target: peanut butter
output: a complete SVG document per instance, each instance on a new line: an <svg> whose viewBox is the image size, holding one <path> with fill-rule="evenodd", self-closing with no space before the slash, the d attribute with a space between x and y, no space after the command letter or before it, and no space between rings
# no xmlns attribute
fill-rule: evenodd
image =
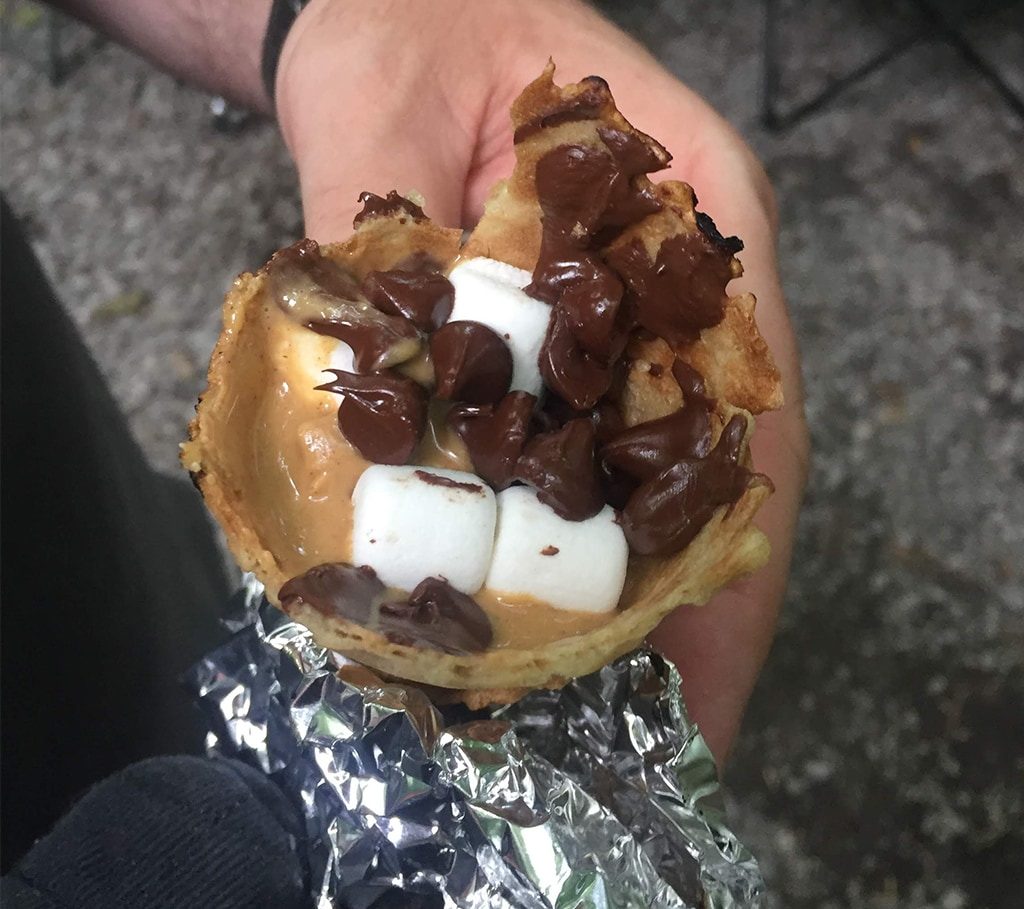
<svg viewBox="0 0 1024 909"><path fill-rule="evenodd" d="M543 602L527 596L514 597L485 588L475 593L474 598L491 620L494 633L493 647L532 649L559 640L588 632L606 624L615 613L580 612L555 608Z"/></svg>
<svg viewBox="0 0 1024 909"><path fill-rule="evenodd" d="M314 390L337 342L300 327L267 298L259 313L248 318L242 331L251 336L249 350L265 350L264 356L241 356L233 364L231 383L232 397L215 440L217 455L237 473L236 484L255 499L248 511L258 537L290 576L325 562L347 561L351 550L352 518L351 493L359 476L369 465L342 436L337 419L337 397L327 392Z"/></svg>
<svg viewBox="0 0 1024 909"><path fill-rule="evenodd" d="M320 369L329 363L335 341L296 324L268 299L259 320L246 325L246 331L265 333L268 357L248 364L244 374L237 374L239 397L232 422L238 425L224 427L221 445L246 447L244 452L223 453L237 464L251 464L251 482L245 485L257 495L252 512L259 525L256 529L267 548L275 554L284 572L295 577L320 564L350 561L353 514L352 493L361 473L370 465L344 438L337 423L337 397L313 388L322 381ZM609 614L565 611L528 597L517 598L483 589L472 596L489 618L494 630L492 648L530 648L592 630L608 621ZM473 471L464 444L445 419L449 404L436 400L431 404L428 425L413 462L427 466ZM258 393L260 381L275 393Z"/></svg>

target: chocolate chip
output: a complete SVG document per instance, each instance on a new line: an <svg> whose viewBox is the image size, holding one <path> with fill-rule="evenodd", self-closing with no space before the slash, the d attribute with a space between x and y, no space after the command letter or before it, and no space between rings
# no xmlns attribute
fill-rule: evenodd
<svg viewBox="0 0 1024 909"><path fill-rule="evenodd" d="M555 308L540 354L539 363L541 373L546 385L577 410L590 410L610 388L613 377L613 370L582 349L573 334L565 313Z"/></svg>
<svg viewBox="0 0 1024 909"><path fill-rule="evenodd" d="M428 647L455 654L477 653L486 650L493 640L493 630L488 616L471 597L453 588L443 579L427 578L412 591L407 601L383 603L379 612L379 630L391 641L408 646Z"/></svg>
<svg viewBox="0 0 1024 909"><path fill-rule="evenodd" d="M300 601L326 616L343 618L364 626L370 620L374 603L385 593L385 587L371 567L355 567L346 563L326 563L314 567L302 574L287 581L280 589L279 599L283 608L288 611Z"/></svg>
<svg viewBox="0 0 1024 909"><path fill-rule="evenodd" d="M346 439L368 460L377 463L397 465L408 461L422 436L426 419L427 395L420 385L408 378L388 373L362 375L336 370L327 370L335 375L334 380L316 388L344 395L338 411L339 426Z"/></svg>
<svg viewBox="0 0 1024 909"><path fill-rule="evenodd" d="M599 512L604 505L598 478L594 455L595 427L589 419L570 420L558 431L537 435L528 442L516 466L515 477L534 487L538 493L538 498L563 518L576 521L588 518Z"/></svg>
<svg viewBox="0 0 1024 909"><path fill-rule="evenodd" d="M340 339L352 347L356 369L360 372L370 372L403 362L417 354L422 346L420 332L407 319L381 312L365 298L354 278L340 265L322 256L315 241L305 240L275 254L268 266L267 275L269 293L281 309L293 319L319 333Z"/></svg>
<svg viewBox="0 0 1024 909"><path fill-rule="evenodd" d="M710 415L708 409L697 404L691 404L667 416L637 425L620 433L602 447L600 454L606 464L640 481L649 480L677 462L686 459L705 457L710 447L711 433Z"/></svg>
<svg viewBox="0 0 1024 909"><path fill-rule="evenodd" d="M534 396L522 391L515 391L505 396L497 406L474 407L462 405L454 407L448 415L448 422L465 443L476 473L499 491L512 483L515 467L529 433L530 422L536 403Z"/></svg>
<svg viewBox="0 0 1024 909"><path fill-rule="evenodd" d="M406 318L423 332L435 331L443 325L451 314L454 298L454 288L445 276L436 271L398 268L388 271L374 271L369 273L363 281L362 289L368 300L381 312Z"/></svg>
<svg viewBox="0 0 1024 909"><path fill-rule="evenodd" d="M767 478L753 474L739 463L746 423L743 417L735 415L725 427L717 445L706 457L682 460L645 482L634 492L622 513L623 529L632 551L646 555L668 555L682 550L691 542L720 506L735 504L754 480L767 482Z"/></svg>
<svg viewBox="0 0 1024 909"><path fill-rule="evenodd" d="M692 342L703 329L715 326L722 320L727 297L726 286L732 276L730 257L711 243L703 234L697 232L677 234L663 242L653 263L642 242L637 239L609 251L606 259L622 278L636 307L637 318L640 325L672 344Z"/></svg>
<svg viewBox="0 0 1024 909"><path fill-rule="evenodd" d="M448 322L431 336L430 347L436 382L436 393L439 398L477 405L498 403L509 390L513 369L512 356L508 346L494 331L481 323L470 321Z"/></svg>

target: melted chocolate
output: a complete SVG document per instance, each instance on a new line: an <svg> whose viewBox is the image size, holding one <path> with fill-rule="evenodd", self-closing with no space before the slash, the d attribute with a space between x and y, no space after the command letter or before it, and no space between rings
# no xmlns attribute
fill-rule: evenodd
<svg viewBox="0 0 1024 909"><path fill-rule="evenodd" d="M685 400L688 404L692 400L702 402L709 410L714 408L714 400L708 396L703 376L695 369L684 361L677 358L674 362L672 368L673 376L679 386Z"/></svg>
<svg viewBox="0 0 1024 909"><path fill-rule="evenodd" d="M267 270L275 295L280 297L289 290L285 279L294 271L307 278L327 294L349 302L361 299L359 285L354 276L339 264L322 256L318 242L305 238L275 253L268 264ZM302 301L278 300L290 315L293 311L288 306L301 305ZM297 321L309 321L300 317Z"/></svg>
<svg viewBox="0 0 1024 909"><path fill-rule="evenodd" d="M415 449L424 430L428 400L426 392L412 379L388 373L362 375L329 369L335 376L334 380L316 388L344 395L338 411L339 426L346 439L367 459L376 463L397 465L406 463Z"/></svg>
<svg viewBox="0 0 1024 909"><path fill-rule="evenodd" d="M620 228L634 223L649 215L661 210L662 206L651 187L634 185L633 177L661 169L672 159L659 145L657 151L635 134L616 129L602 127L598 129L598 134L611 153L616 168L608 193L608 201L600 222L603 228Z"/></svg>
<svg viewBox="0 0 1024 909"><path fill-rule="evenodd" d="M381 604L379 614L379 630L392 642L408 646L428 647L454 654L476 653L486 650L492 642L493 630L487 615L471 597L454 589L444 580L437 578L427 578L412 591L407 601Z"/></svg>
<svg viewBox="0 0 1024 909"><path fill-rule="evenodd" d="M587 247L594 231L599 227L619 172L612 155L596 147L577 145L563 145L550 150L538 160L535 173L536 192L543 214L543 227L545 236L555 235L573 239L578 249Z"/></svg>
<svg viewBox="0 0 1024 909"><path fill-rule="evenodd" d="M605 444L625 429L624 420L618 408L610 401L605 400L598 403L591 413L591 418L595 426L596 440L597 444Z"/></svg>
<svg viewBox="0 0 1024 909"><path fill-rule="evenodd" d="M578 521L591 517L600 511L604 503L598 478L594 454L595 429L590 419L574 419L557 431L536 435L526 446L516 466L515 477L536 488L540 501L551 506L556 513L569 520Z"/></svg>
<svg viewBox="0 0 1024 909"><path fill-rule="evenodd" d="M610 388L614 374L612 368L584 351L573 334L566 314L562 310L555 308L540 354L539 361L540 371L546 385L577 410L590 410Z"/></svg>
<svg viewBox="0 0 1024 909"><path fill-rule="evenodd" d="M501 400L509 390L513 369L512 355L507 344L490 328L480 323L471 321L448 322L430 337L430 348L436 383L436 393L439 398L477 405L492 404Z"/></svg>
<svg viewBox="0 0 1024 909"><path fill-rule="evenodd" d="M649 480L678 461L705 457L710 449L711 429L708 409L698 406L687 406L662 418L642 423L624 431L601 449L601 457L609 465L640 481Z"/></svg>
<svg viewBox="0 0 1024 909"><path fill-rule="evenodd" d="M385 198L368 191L361 192L358 201L363 204L363 209L354 217L353 228L358 228L360 224L369 219L397 215L407 216L418 222L428 220L422 208L410 200L398 194L396 189L388 192Z"/></svg>
<svg viewBox="0 0 1024 909"><path fill-rule="evenodd" d="M559 301L559 307L581 350L604 363L611 363L623 352L628 339L628 327L621 324L620 307L623 289L621 283L610 270L603 266L591 278L579 281L566 288Z"/></svg>
<svg viewBox="0 0 1024 909"><path fill-rule="evenodd" d="M642 326L672 344L686 343L694 340L701 330L718 324L723 318L726 299L726 285L732 277L730 256L716 246L700 232L679 234L664 241L653 264L639 238L608 252L607 260L623 279L637 308L637 319Z"/></svg>
<svg viewBox="0 0 1024 909"><path fill-rule="evenodd" d="M601 459L610 467L623 472L640 481L649 480L681 460L706 457L711 447L711 413L715 403L707 397L700 374L681 360L676 360L672 367L683 395L684 406L673 414L635 426L617 435L601 449Z"/></svg>
<svg viewBox="0 0 1024 909"><path fill-rule="evenodd" d="M423 470L416 470L413 474L425 484L447 488L456 489L479 494L483 494L483 487L479 484L458 481L446 476L436 474Z"/></svg>
<svg viewBox="0 0 1024 909"><path fill-rule="evenodd" d="M627 474L610 466L601 459L598 463L598 474L603 496L606 503L616 509L623 510L639 483Z"/></svg>
<svg viewBox="0 0 1024 909"><path fill-rule="evenodd" d="M448 422L465 443L475 471L495 489L500 490L510 485L514 478L514 471L529 433L530 422L536 402L534 395L521 391L515 391L505 396L496 408L492 406L479 407L457 406L449 413Z"/></svg>
<svg viewBox="0 0 1024 909"><path fill-rule="evenodd" d="M543 114L516 128L513 142L517 144L545 129L567 122L595 119L599 117L603 105L610 101L609 87L606 81L598 76L588 76L582 81L586 88L573 98L563 101Z"/></svg>
<svg viewBox="0 0 1024 909"><path fill-rule="evenodd" d="M706 457L684 459L646 481L633 493L622 513L623 530L632 551L646 555L667 555L680 551L689 544L720 506L735 504L756 476L739 463L746 426L744 417L736 415L726 425L716 446Z"/></svg>
<svg viewBox="0 0 1024 909"><path fill-rule="evenodd" d="M364 297L353 276L338 264L322 256L316 241L304 240L277 253L272 259L267 269L269 291L279 306L292 318L318 333L338 338L353 347L355 368L361 372L369 372L397 364L414 356L421 347L421 335L409 321L379 311Z"/></svg>
<svg viewBox="0 0 1024 909"><path fill-rule="evenodd" d="M540 357L542 375L547 385L577 409L587 409L609 390L611 382L610 366L621 355L634 323L634 306L622 307L623 284L597 254L588 250L599 230L627 225L661 208L651 189L635 186L634 176L661 167L668 157L633 135L620 130L601 128L599 132L606 149L568 144L554 148L539 159L535 174L538 199L543 213L543 231L539 258L526 293L557 306Z"/></svg>
<svg viewBox="0 0 1024 909"><path fill-rule="evenodd" d="M327 563L311 568L303 574L289 580L280 588L279 597L282 607L287 611L298 602L303 602L327 617L338 617L366 626L371 619L373 607L385 593L385 587L371 567L357 567L344 563Z"/></svg>
<svg viewBox="0 0 1024 909"><path fill-rule="evenodd" d="M374 271L369 273L363 281L362 289L368 300L381 312L406 318L423 332L434 331L441 327L450 316L454 300L454 289L446 277L431 263L426 263L426 267L398 268L387 271Z"/></svg>
<svg viewBox="0 0 1024 909"><path fill-rule="evenodd" d="M383 634L391 641L408 646L428 647L450 653L463 654L483 651L491 644L493 633L489 618L472 598L454 589L442 579L428 578L416 586L407 601L381 602L387 590L369 566L357 567L344 563L328 563L315 567L285 583L278 594L282 607L287 611L298 602L304 602L325 616L342 618Z"/></svg>
<svg viewBox="0 0 1024 909"><path fill-rule="evenodd" d="M617 407L609 400L600 400L595 407L588 411L575 410L560 398L555 395L547 395L538 414L541 418L539 431L548 432L561 427L571 420L582 418L589 419L594 423L597 444L602 445L610 441L625 429L624 421Z"/></svg>

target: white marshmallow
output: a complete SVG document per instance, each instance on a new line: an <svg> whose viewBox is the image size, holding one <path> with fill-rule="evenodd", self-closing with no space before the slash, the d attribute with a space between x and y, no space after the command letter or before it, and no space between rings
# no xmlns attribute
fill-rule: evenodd
<svg viewBox="0 0 1024 909"><path fill-rule="evenodd" d="M514 362L511 390L522 390L539 397L543 387L538 361L551 313L550 306L525 294L522 289L533 279L529 272L496 260L480 257L458 264L449 275L455 294L450 321L476 321L488 326L507 342Z"/></svg>
<svg viewBox="0 0 1024 909"><path fill-rule="evenodd" d="M348 372L354 371L354 355L352 349L347 343L318 334L304 327L296 325L288 333L286 342L278 349L282 364L296 386L304 392L309 392L319 401L336 409L340 399L336 394L314 391L315 387L328 382L334 378L327 370L332 369Z"/></svg>
<svg viewBox="0 0 1024 909"><path fill-rule="evenodd" d="M607 612L615 609L622 591L626 574L628 547L623 531L616 522L614 510L606 505L596 516L577 522L565 520L539 500L535 491L518 485L507 489L497 495L498 512L496 536L486 588L500 594L527 595L560 609L576 611Z"/></svg>
<svg viewBox="0 0 1024 909"><path fill-rule="evenodd" d="M323 369L332 369L347 372L354 372L354 353L351 347L347 343L339 341L332 347L327 365ZM331 377L328 375L324 382Z"/></svg>
<svg viewBox="0 0 1024 909"><path fill-rule="evenodd" d="M476 475L459 471L411 466L372 465L363 472L353 492L354 503L352 564L371 566L386 585L409 591L427 577L442 577L461 592L472 594L481 587L490 562L496 518L496 506L494 492ZM422 479L422 473L472 486L467 488L435 484Z"/></svg>

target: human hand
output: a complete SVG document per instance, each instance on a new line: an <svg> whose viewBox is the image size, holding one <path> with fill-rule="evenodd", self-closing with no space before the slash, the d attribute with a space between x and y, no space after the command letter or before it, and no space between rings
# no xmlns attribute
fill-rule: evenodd
<svg viewBox="0 0 1024 909"><path fill-rule="evenodd" d="M298 167L308 235L326 243L348 236L360 191L417 190L425 196L427 213L442 225L471 227L480 216L491 185L512 172L514 155L508 110L513 98L554 58L559 82L575 81L594 72L608 80L620 109L636 127L655 136L675 155L671 167L653 179L685 179L723 232L744 239L744 276L730 284L731 293L750 290L758 297L757 320L781 371L786 402L782 410L759 417L752 445L756 468L772 477L777 491L757 517L772 546L771 562L762 570L722 591L707 606L678 608L651 636L652 643L680 667L688 706L720 763L725 758L771 641L786 583L796 517L807 470L808 450L796 347L776 269L776 210L770 184L760 164L739 136L704 101L664 70L642 47L577 0L525 0L481 3L463 0L314 0L296 22L282 52L277 84L277 110L282 131Z"/></svg>

